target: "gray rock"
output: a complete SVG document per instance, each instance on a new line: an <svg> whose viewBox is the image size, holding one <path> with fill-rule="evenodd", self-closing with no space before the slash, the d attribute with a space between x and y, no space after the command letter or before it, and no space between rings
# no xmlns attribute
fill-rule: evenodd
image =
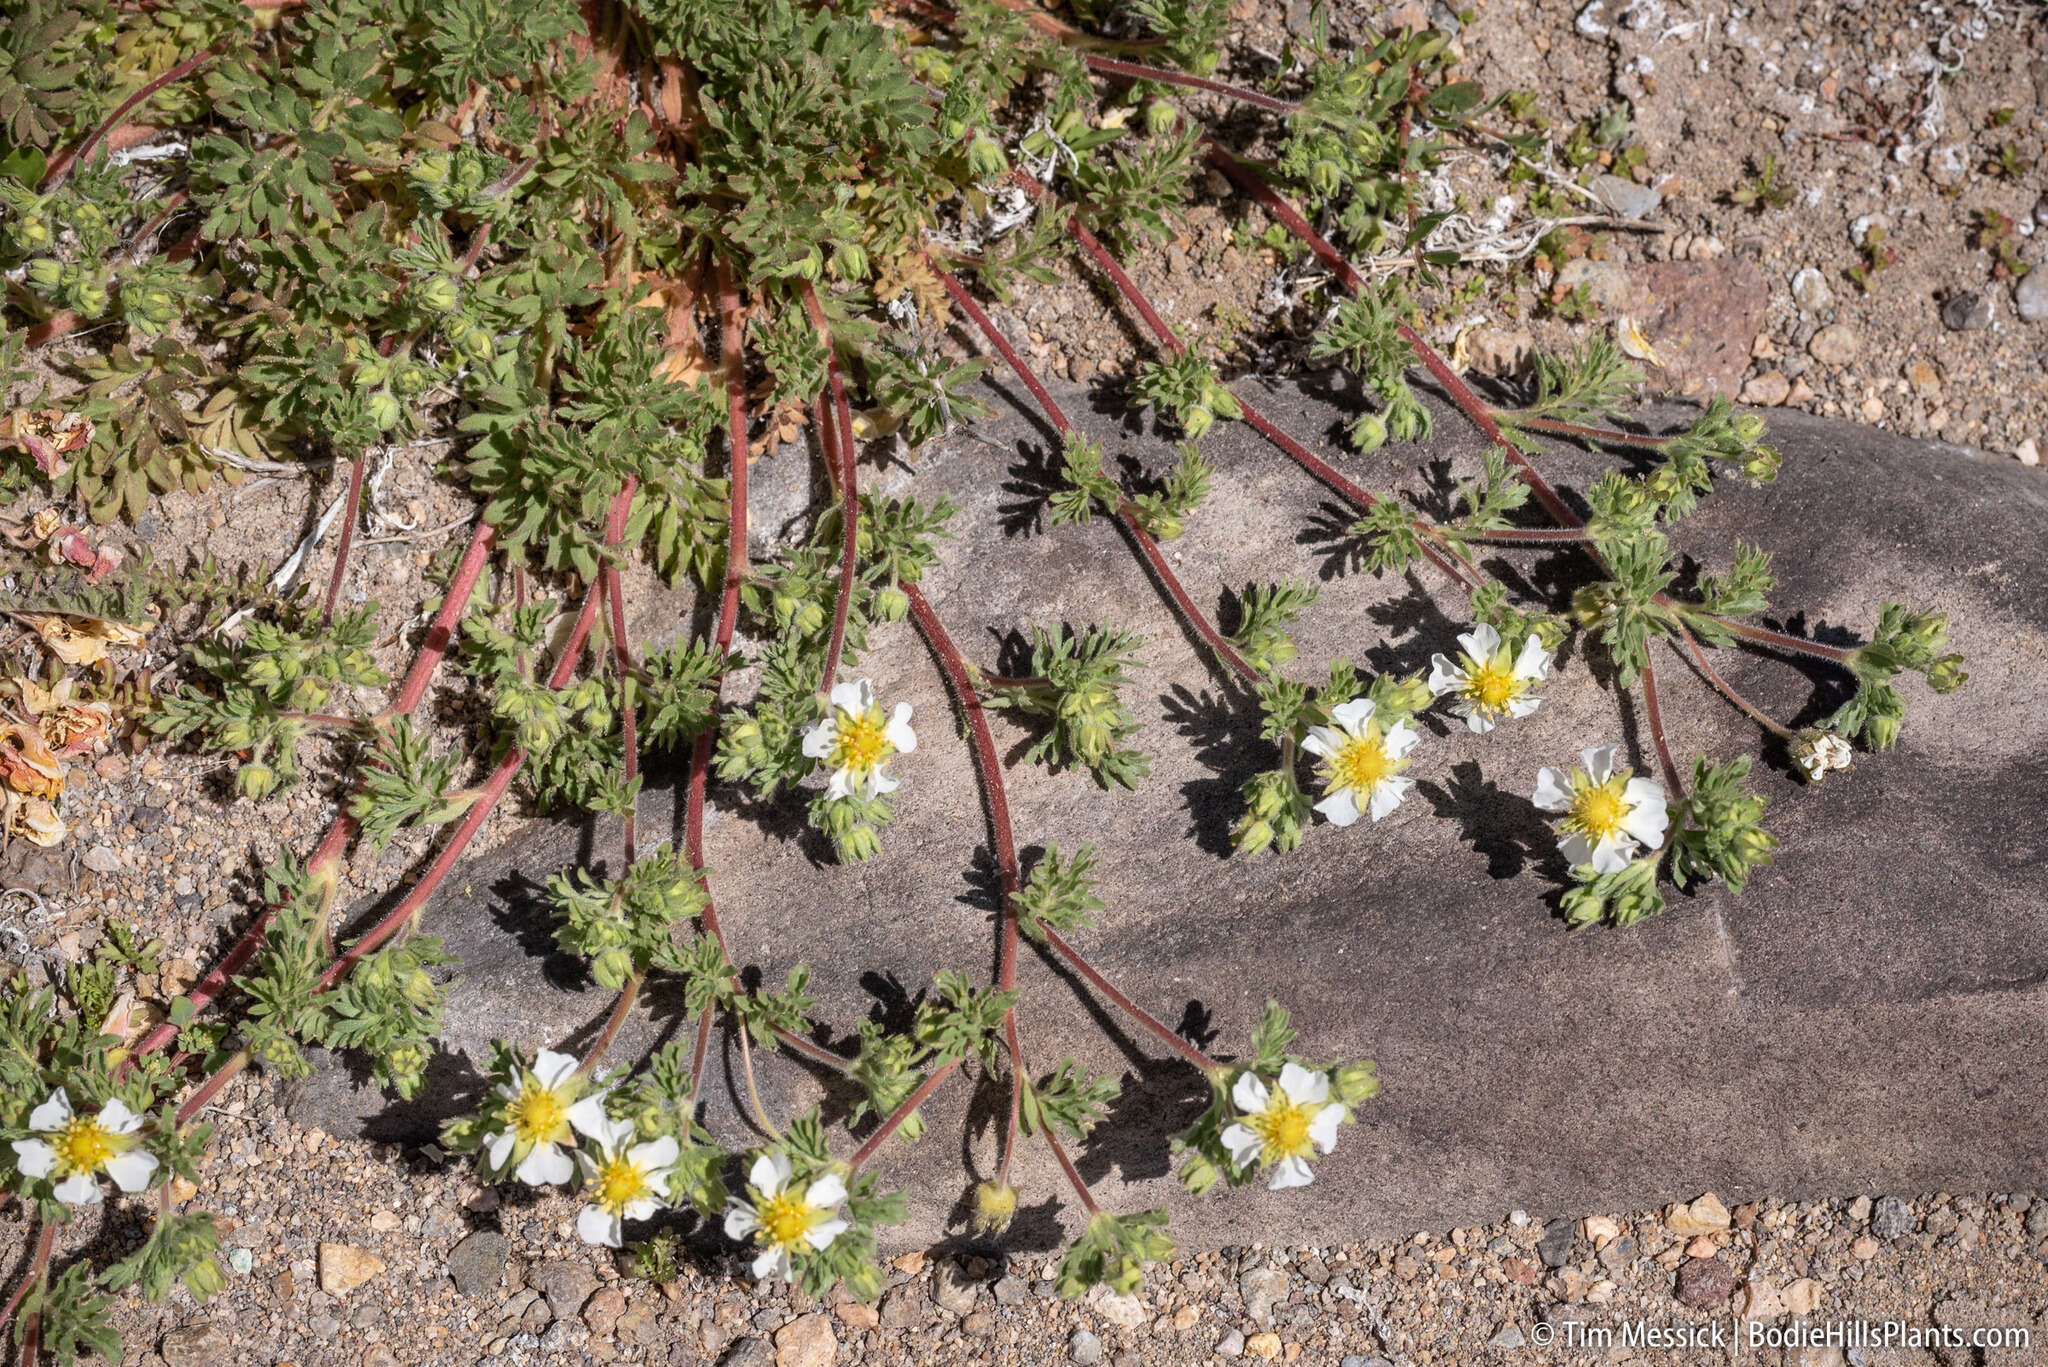
<svg viewBox="0 0 2048 1367"><path fill-rule="evenodd" d="M1817 315L1825 313L1833 304L1833 296L1824 276L1818 269L1807 267L1797 272L1791 279L1791 290L1795 301L1804 312Z"/></svg>
<svg viewBox="0 0 2048 1367"><path fill-rule="evenodd" d="M933 1298L940 1309L956 1316L964 1315L974 1309L982 1283L968 1277L958 1261L952 1258L940 1259L933 1273Z"/></svg>
<svg viewBox="0 0 2048 1367"><path fill-rule="evenodd" d="M1909 1233L1916 1227L1917 1221L1908 1203L1894 1196L1880 1197L1873 1208L1870 1224L1872 1234L1888 1241L1897 1239Z"/></svg>
<svg viewBox="0 0 2048 1367"><path fill-rule="evenodd" d="M1240 1278L1240 1293L1248 1315L1261 1328L1271 1328L1273 1321L1274 1306L1288 1296L1288 1275L1279 1269L1261 1268L1248 1271Z"/></svg>
<svg viewBox="0 0 2048 1367"><path fill-rule="evenodd" d="M1602 174L1594 177L1590 187L1597 198L1619 217L1630 219L1643 219L1654 213L1661 207L1662 194L1654 188L1638 184L1631 180L1610 174Z"/></svg>
<svg viewBox="0 0 2048 1367"><path fill-rule="evenodd" d="M775 1367L775 1350L767 1340L756 1337L748 1337L736 1341L718 1360L719 1367Z"/></svg>
<svg viewBox="0 0 2048 1367"><path fill-rule="evenodd" d="M2037 323L2048 319L2048 263L2034 265L2020 280L2015 289L2015 309L2021 319L2029 323Z"/></svg>
<svg viewBox="0 0 2048 1367"><path fill-rule="evenodd" d="M1527 1341L1522 1329L1510 1323L1502 1328L1489 1342L1489 1346L1498 1349L1509 1350L1522 1348ZM1347 1363L1353 1359L1346 1359Z"/></svg>
<svg viewBox="0 0 2048 1367"><path fill-rule="evenodd" d="M1103 1347L1100 1338L1090 1331L1082 1329L1074 1331L1069 1340L1068 1351L1069 1360L1083 1367L1091 1367L1102 1358Z"/></svg>
<svg viewBox="0 0 2048 1367"><path fill-rule="evenodd" d="M894 1288L885 1294L879 1309L879 1321L882 1327L892 1329L903 1329L913 1327L924 1320L924 1307L913 1286L905 1285Z"/></svg>
<svg viewBox="0 0 2048 1367"><path fill-rule="evenodd" d="M1941 318L1944 326L1953 331L1977 331L1989 328L1992 315L1991 299L1987 296L1972 292L1960 292L1949 297L1941 306Z"/></svg>
<svg viewBox="0 0 2048 1367"><path fill-rule="evenodd" d="M1736 1287L1736 1274L1729 1264L1716 1257L1687 1257L1678 1268L1674 1295L1683 1304L1699 1310L1715 1310L1725 1305Z"/></svg>
<svg viewBox="0 0 2048 1367"><path fill-rule="evenodd" d="M497 1230L486 1229L473 1232L458 1243L450 1252L446 1266L447 1273L462 1294L474 1298L491 1298L496 1296L506 1274L509 1261L509 1245L504 1235Z"/></svg>
<svg viewBox="0 0 2048 1367"><path fill-rule="evenodd" d="M2034 1202L2028 1210L2024 1227L2030 1238L2038 1238L2048 1237L2048 1200Z"/></svg>
<svg viewBox="0 0 2048 1367"><path fill-rule="evenodd" d="M106 845L95 845L88 848L81 859L87 868L99 873L110 874L118 872L122 866L119 854Z"/></svg>
<svg viewBox="0 0 2048 1367"><path fill-rule="evenodd" d="M576 1261L557 1259L542 1262L527 1272L527 1283L546 1297L549 1310L555 1319L572 1319L579 1313L598 1286L598 1278L588 1265Z"/></svg>
<svg viewBox="0 0 2048 1367"><path fill-rule="evenodd" d="M1382 1356L1365 1357L1360 1355L1352 1354L1344 1357L1340 1363L1340 1367L1394 1367L1393 1363L1388 1359Z"/></svg>
<svg viewBox="0 0 2048 1367"><path fill-rule="evenodd" d="M1547 1266L1554 1269L1562 1266L1569 1260L1576 1235L1574 1222L1568 1219L1556 1219L1549 1223L1537 1245L1538 1258Z"/></svg>
<svg viewBox="0 0 2048 1367"><path fill-rule="evenodd" d="M1021 843L1089 840L1105 853L1098 893L1113 906L1082 947L1111 976L1170 1017L1196 998L1222 1049L1240 1052L1269 995L1295 1005L1300 1053L1378 1059L1385 1086L1317 1167L1313 1201L1258 1185L1199 1203L1176 1192L1164 1138L1189 1124L1201 1081L1132 1034L1130 1044L1158 1062L1114 1124L1116 1155L1096 1190L1105 1207L1173 1206L1175 1241L1189 1251L1277 1235L1307 1245L1496 1221L1502 1209L1639 1210L1703 1192L2003 1191L2033 1187L2048 1157L2036 1107L2048 1059L2048 913L2040 899L2039 831L2008 816L2047 790L2048 719L2010 700L2048 654L2047 484L2015 462L1774 409L1769 422L1786 467L1770 486L1729 480L1677 529L1678 549L1720 568L1738 535L1779 551L1774 609L1829 640L1866 635L1887 599L1942 607L1976 679L1943 700L1905 679L1912 715L1896 749L1807 789L1741 715L1674 665L1666 684L1689 753L1761 755L1751 777L1784 848L1739 898L1713 887L1632 928L1567 932L1556 917L1552 835L1526 802L1534 772L1621 728L1621 703L1587 676L1606 667L1598 647L1569 651L1534 717L1481 738L1453 726L1426 736L1413 769L1420 791L1384 823L1341 831L1318 825L1299 855L1246 861L1220 854L1245 776L1271 761L1252 710L1225 697L1112 526L1025 527L1013 467L1039 468L1049 443L1035 424L1010 413L920 453L919 491L962 503L925 588L963 649L993 665L992 633L1034 621L1110 622L1145 636L1144 667L1128 696L1155 762L1135 792L1104 793L1085 775L1014 763L1006 783ZM719 786L705 843L734 950L773 983L802 959L834 1047L874 1007L863 974L923 985L942 966L987 973L988 913L959 899L987 837L972 767L940 680L908 625L879 625L860 666L884 697L914 703L920 733L880 856L859 868L819 866L799 830L801 798L768 809ZM354 1090L346 1067L330 1063L293 1102L293 1118L329 1131L416 1142L474 1096L474 1072L494 1036L533 1046L587 1040L613 1000L552 949L552 915L522 892L571 862L617 864L617 822L532 823L456 873L423 918L466 963L447 1000L444 1067L414 1104ZM1209 436L1216 492L1170 549L1197 598L1212 606L1226 587L1316 574L1320 561L1298 541L1329 496L1239 422ZM1298 626L1294 678L1309 679L1338 653L1378 668L1422 669L1469 617L1469 606L1425 571L1411 579L1335 572ZM1036 1053L1098 1070L1131 1066L1035 957L1022 966ZM1820 716L1843 692L1834 672L1731 649L1718 658L1726 678L1782 715ZM950 1141L886 1147L876 1165L888 1187L934 1194L960 1185L960 1148ZM1347 416L1322 381L1286 390L1239 386L1289 430L1313 437ZM1431 443L1381 457L1419 469L1437 460L1470 477L1480 448L1457 416L1440 409ZM793 1116L817 1102L817 1075L780 1057L755 1059L768 1113ZM675 1029L681 1004L657 981L614 1048L623 1062ZM926 1195L887 1236L892 1251L938 1243L947 1202ZM722 1080L705 1091L706 1122L728 1144L746 1143L742 1107ZM1541 463L1573 498L1608 462L1558 446ZM948 1083L925 1104L934 1136L956 1136L974 1088ZM1561 552L1488 552L1567 591L1577 564ZM642 831L669 831L674 807L658 773L641 800ZM1051 1191L1061 1180L1038 1145L1020 1154L1019 1184ZM1167 444L1130 439L1120 449L1160 470L1174 458ZM1081 394L1062 392L1098 436L1116 433ZM824 906L861 909L853 940ZM1034 733L997 717L1006 750Z"/></svg>
<svg viewBox="0 0 2048 1367"><path fill-rule="evenodd" d="M1217 1355L1228 1358L1241 1357L1245 1350L1246 1337L1241 1330L1233 1328L1226 1333L1218 1343L1215 1350Z"/></svg>
<svg viewBox="0 0 2048 1367"><path fill-rule="evenodd" d="M228 1355L228 1345L223 1337L209 1321L167 1332L160 1343L159 1351L167 1367L212 1367Z"/></svg>

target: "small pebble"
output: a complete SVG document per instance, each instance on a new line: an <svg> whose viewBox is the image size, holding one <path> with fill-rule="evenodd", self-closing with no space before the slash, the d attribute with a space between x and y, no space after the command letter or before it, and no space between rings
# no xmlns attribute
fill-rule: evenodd
<svg viewBox="0 0 2048 1367"><path fill-rule="evenodd" d="M1942 304L1941 317L1944 326L1953 331L1982 331L1991 325L1992 307L1990 297L1972 292L1954 294Z"/></svg>
<svg viewBox="0 0 2048 1367"><path fill-rule="evenodd" d="M1083 1329L1074 1332L1069 1340L1068 1355L1071 1361L1084 1367L1090 1367L1101 1360L1102 1344L1098 1336L1090 1331Z"/></svg>

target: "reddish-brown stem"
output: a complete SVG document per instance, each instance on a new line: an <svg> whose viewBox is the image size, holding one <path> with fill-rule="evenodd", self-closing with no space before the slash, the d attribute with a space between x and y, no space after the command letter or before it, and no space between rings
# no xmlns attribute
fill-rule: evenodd
<svg viewBox="0 0 2048 1367"><path fill-rule="evenodd" d="M1221 1066L1127 996L1077 950L1049 927L1040 927L1045 943L1057 953L1096 990L1195 1066L1207 1073Z"/></svg>
<svg viewBox="0 0 2048 1367"><path fill-rule="evenodd" d="M1154 541L1144 529L1131 502L1120 497L1115 514L1176 607L1221 662L1255 685L1263 679L1222 633L1212 625L1196 605ZM1076 431L1070 421L1024 360L952 273L933 267L945 288L1034 398L1050 423L1063 437Z"/></svg>
<svg viewBox="0 0 2048 1367"><path fill-rule="evenodd" d="M836 679L855 581L858 535L857 456L852 429L851 412L831 333L814 288L806 282L802 294L807 314L827 352L827 370L833 420L829 431L820 418L820 434L826 460L842 500L842 558L839 587L820 687L829 692Z"/></svg>
<svg viewBox="0 0 2048 1367"><path fill-rule="evenodd" d="M37 188L39 192L47 194L61 184L78 161L89 156L98 143L112 130L120 125L129 112L158 91L190 74L221 51L222 47L217 45L197 52L146 83L126 99L89 135L73 149L61 155L48 166Z"/></svg>
<svg viewBox="0 0 2048 1367"><path fill-rule="evenodd" d="M1583 425L1518 413L1512 410L1492 409L1493 413L1498 420L1510 426L1609 445L1620 445L1659 450L1670 441L1669 437L1627 432L1622 430Z"/></svg>
<svg viewBox="0 0 2048 1367"><path fill-rule="evenodd" d="M1655 750L1670 793L1674 800L1683 797L1686 791L1680 772L1672 756L1665 732L1653 666L1645 659L1641 672L1648 723Z"/></svg>
<svg viewBox="0 0 2048 1367"><path fill-rule="evenodd" d="M1680 637L1696 667L1712 686L1740 710L1767 730L1782 739L1790 740L1795 737L1791 729L1780 724L1763 712L1732 686L1725 681L1713 667L1705 652L1683 623L1679 621L1676 625Z"/></svg>
<svg viewBox="0 0 2048 1367"><path fill-rule="evenodd" d="M1494 543L1576 543L1589 542L1594 539L1582 528L1508 528L1469 533L1471 540Z"/></svg>
<svg viewBox="0 0 2048 1367"><path fill-rule="evenodd" d="M1027 1076L1027 1064L1023 1055L1013 1007L1005 1016L1005 1034L1012 1067L1012 1075L1005 1132L999 1165L995 1180L998 1186L1007 1186L1009 1173L1015 1156L1021 1121L1021 1098L1024 1080Z"/></svg>
<svg viewBox="0 0 2048 1367"><path fill-rule="evenodd" d="M349 557L354 543L356 523L359 517L367 456L360 452L350 461L350 472L340 537L322 611L322 622L332 621L344 585Z"/></svg>
<svg viewBox="0 0 2048 1367"><path fill-rule="evenodd" d="M955 1059L940 1066L900 1105L883 1120L876 1130L848 1160L849 1172L858 1170L880 1147L895 1130L925 1101L941 1082L960 1066L961 1060Z"/></svg>
<svg viewBox="0 0 2048 1367"><path fill-rule="evenodd" d="M1092 1216L1100 1214L1100 1210L1087 1187L1058 1138L1053 1126L1049 1124L1040 1129L1058 1163L1073 1187L1085 1210Z"/></svg>
<svg viewBox="0 0 2048 1367"><path fill-rule="evenodd" d="M479 225L465 254L458 263L455 272L455 276L458 280L474 267L490 238L491 226L488 221Z"/></svg>
<svg viewBox="0 0 2048 1367"><path fill-rule="evenodd" d="M1757 644L1846 666L1852 654L1850 650L1804 639L1730 618L1716 616L1714 620L1723 628L1739 638Z"/></svg>
<svg viewBox="0 0 2048 1367"><path fill-rule="evenodd" d="M1298 103L1258 92L1224 82L1159 67L1090 55L1084 59L1091 69L1107 74L1162 83L1224 96L1255 107L1286 114L1295 114L1302 108Z"/></svg>
<svg viewBox="0 0 2048 1367"><path fill-rule="evenodd" d="M621 711L624 783L630 790L639 774L635 708L627 691L634 668L627 630L621 573L616 563L607 563L601 573L609 610L614 663L619 675L623 703ZM617 547L623 541L636 480L629 478L625 495L612 506L606 530L607 546ZM637 794L623 813L623 860L629 867L636 859Z"/></svg>
<svg viewBox="0 0 2048 1367"><path fill-rule="evenodd" d="M637 999L643 984L644 975L636 972L628 979L602 1029L582 1058L578 1072L587 1074L595 1068L616 1038Z"/></svg>
<svg viewBox="0 0 2048 1367"><path fill-rule="evenodd" d="M30 1265L22 1281L12 1293L4 1307L0 1307L0 1328L4 1328L27 1293L46 1272L54 1243L57 1225L44 1221L39 1233Z"/></svg>
<svg viewBox="0 0 2048 1367"><path fill-rule="evenodd" d="M480 519L419 652L391 707L370 723L377 726L412 712L418 705L451 640L453 632L485 564L495 530ZM219 995L261 947L272 912L267 907L215 966L187 995L195 1015ZM307 862L308 873L316 879L333 879L342 855L357 829L357 821L344 806ZM163 1047L176 1037L179 1028L167 1019L141 1039L121 1066L122 1073L136 1060Z"/></svg>
<svg viewBox="0 0 2048 1367"><path fill-rule="evenodd" d="M1235 396L1246 421L1301 467L1364 512L1381 501L1337 471L1241 396ZM1162 346L1176 356L1185 351L1185 345L1160 316L1147 297L1076 214L1068 219L1068 228L1085 251L1110 278L1122 295L1139 313ZM1474 588L1480 582L1453 556L1432 545L1422 545L1423 556L1451 578ZM1027 177L1012 177L1041 200L1046 191ZM1434 528L1418 519L1415 524L1419 532L1434 539Z"/></svg>
<svg viewBox="0 0 2048 1367"><path fill-rule="evenodd" d="M202 1083L198 1089L180 1105L176 1113L175 1123L181 1127L189 1123L232 1079L240 1074L251 1060L249 1049L242 1048Z"/></svg>

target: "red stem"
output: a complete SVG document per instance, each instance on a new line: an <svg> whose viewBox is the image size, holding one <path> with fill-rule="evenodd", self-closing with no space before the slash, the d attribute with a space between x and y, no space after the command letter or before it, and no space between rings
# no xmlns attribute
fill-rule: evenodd
<svg viewBox="0 0 2048 1367"><path fill-rule="evenodd" d="M1558 420L1507 412L1500 414L1511 426L1611 445L1622 445L1659 450L1670 441L1670 437L1633 433L1614 429L1576 424Z"/></svg>
<svg viewBox="0 0 2048 1367"><path fill-rule="evenodd" d="M1081 954L1049 927L1040 926L1040 931L1046 944L1061 956L1089 983L1118 1007L1204 1072L1210 1072L1221 1066L1127 996Z"/></svg>
<svg viewBox="0 0 2048 1367"><path fill-rule="evenodd" d="M1676 623L1678 632L1695 665L1712 686L1741 711L1775 735L1788 740L1793 739L1793 732L1768 716L1730 685L1715 671L1704 650L1681 621Z"/></svg>
<svg viewBox="0 0 2048 1367"><path fill-rule="evenodd" d="M1209 621L1192 600L1153 539L1144 530L1130 501L1120 497L1115 513L1179 611L1221 661L1256 686L1263 678ZM1030 368L951 272L934 268L942 284L1029 391L1057 432L1064 437L1076 430Z"/></svg>
<svg viewBox="0 0 2048 1367"><path fill-rule="evenodd" d="M813 287L807 281L802 292L808 317L827 350L827 369L834 421L828 429L820 410L820 435L828 466L841 495L843 548L839 587L820 689L829 692L836 680L855 581L858 534L857 458L845 385L837 360L831 333Z"/></svg>
<svg viewBox="0 0 2048 1367"><path fill-rule="evenodd" d="M609 608L614 661L619 675L622 693L622 733L624 782L630 788L640 773L636 728L636 710L626 692L633 672L632 652L628 643L621 573L616 563L607 563L601 573ZM635 480L629 477L625 497L612 505L606 531L607 545L618 546L624 538ZM636 860L637 794L623 814L623 860L629 868Z"/></svg>
<svg viewBox="0 0 2048 1367"><path fill-rule="evenodd" d="M322 612L322 622L332 621L345 580L348 561L353 545L363 489L366 460L365 454L358 453L350 462L350 473L341 534Z"/></svg>
<svg viewBox="0 0 2048 1367"><path fill-rule="evenodd" d="M1083 59L1091 69L1108 74L1168 84L1220 95L1266 110L1288 114L1299 113L1301 104L1223 82L1178 71L1096 56L1089 56Z"/></svg>
<svg viewBox="0 0 2048 1367"><path fill-rule="evenodd" d="M245 1069L251 1056L245 1047L240 1050L212 1075L205 1080L196 1091L178 1107L174 1123L179 1127L186 1125L235 1077Z"/></svg>
<svg viewBox="0 0 2048 1367"><path fill-rule="evenodd" d="M857 1170L872 1156L895 1130L923 1103L942 1081L960 1066L961 1060L955 1059L940 1066L900 1105L888 1116L848 1161L849 1172Z"/></svg>
<svg viewBox="0 0 2048 1367"><path fill-rule="evenodd" d="M1040 1130L1063 1171L1074 1188L1083 1206L1091 1216L1100 1214L1100 1210L1091 1195L1086 1185L1061 1144L1051 1124L1047 1124Z"/></svg>
<svg viewBox="0 0 2048 1367"><path fill-rule="evenodd" d="M110 131L119 126L129 112L153 94L189 74L223 50L223 45L216 45L194 54L145 84L126 99L82 142L49 165L37 187L39 192L47 194L59 186L74 164L88 155Z"/></svg>
<svg viewBox="0 0 2048 1367"><path fill-rule="evenodd" d="M1650 662L1645 660L1641 672L1648 722L1657 756L1673 798L1683 798L1686 789L1670 750L1663 725L1654 671Z"/></svg>
<svg viewBox="0 0 2048 1367"><path fill-rule="evenodd" d="M22 1282L17 1286L4 1307L0 1307L0 1328L4 1328L29 1290L45 1272L50 1258L56 1232L57 1225L44 1221L38 1236L35 1252Z"/></svg>

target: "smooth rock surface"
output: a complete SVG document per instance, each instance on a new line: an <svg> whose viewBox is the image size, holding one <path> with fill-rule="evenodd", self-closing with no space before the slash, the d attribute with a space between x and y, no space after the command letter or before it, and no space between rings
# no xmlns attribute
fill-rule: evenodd
<svg viewBox="0 0 2048 1367"><path fill-rule="evenodd" d="M2048 790L2048 485L2018 464L1784 412L1770 415L1786 472L1764 489L1726 481L1678 537L1720 569L1738 535L1778 550L1775 624L1837 643L1863 638L1890 597L1950 613L1973 679L1948 700L1906 681L1912 713L1899 746L1809 790L1789 778L1783 752L1672 658L1659 660L1671 740L1681 756L1751 754L1783 851L1740 898L1709 890L1634 928L1566 931L1554 908L1564 870L1551 828L1528 802L1537 769L1611 738L1646 768L1641 721L1608 689L1602 652L1568 648L1535 716L1481 737L1429 714L1407 803L1380 825L1316 826L1292 857L1226 858L1239 783L1272 760L1248 701L1208 669L1113 526L1047 527L1045 431L1011 411L922 452L915 487L964 505L926 590L964 652L993 669L1016 668L1014 631L1030 623L1103 622L1142 631L1148 643L1131 691L1154 770L1134 794L1017 762L1034 731L997 716L1020 847L1097 845L1106 911L1075 941L1140 1000L1223 1056L1238 1053L1269 997L1291 1006L1306 1056L1377 1058L1386 1084L1303 1191L1186 1198L1171 1180L1165 1140L1196 1113L1205 1084L1055 968L1027 953L1021 976L1025 1046L1044 1067L1067 1053L1124 1083L1111 1119L1076 1156L1107 1209L1170 1204L1183 1247L1338 1240L1561 1212L1843 1191L2025 1190L2048 1159L2038 1100L2048 1089L2048 844L2039 819ZM988 975L995 941L986 822L969 755L931 658L908 624L881 627L858 672L916 708L919 750L898 762L897 820L878 859L849 869L822 862L795 796L767 806L715 785L706 848L734 956L771 983L806 960L826 1043L839 1048L870 1011L899 1019L938 968ZM417 1142L476 1100L487 1040L580 1049L604 1019L611 999L560 953L534 892L564 863L616 861L616 825L536 824L451 880L425 918L468 966L448 1001L448 1044L419 1103L385 1102L330 1066L298 1095L293 1114L310 1124ZM1406 581L1354 573L1333 534L1354 515L1240 423L1210 439L1217 491L1167 553L1205 608L1251 581L1312 578L1324 593L1301 621L1293 677L1312 680L1340 652L1370 669L1420 670L1470 619L1462 599L1426 569ZM891 1247L925 1246L947 1233L947 1210L989 1170L997 1091L951 1082L927 1104L930 1138L885 1150L879 1169L913 1198ZM1440 409L1434 440L1343 461L1369 488L1422 487L1476 471L1477 444L1458 417ZM1846 695L1830 669L1727 650L1724 673L1776 714L1804 725ZM1015 1250L1052 1247L1073 1206L1041 1145L1020 1151ZM1323 445L1353 403L1311 378L1300 392L1239 384L1286 427ZM814 1069L776 1058L759 1067L766 1106L783 1116L817 1103L837 1122L855 1098ZM1572 552L1487 553L1485 560L1561 604L1586 573ZM615 1057L688 1036L682 1003L658 985L631 1018ZM706 1083L709 1124L732 1146L755 1142L738 1118L739 1056L721 1045ZM1158 472L1171 449L1063 390L1089 429ZM642 803L642 842L679 835L660 769ZM1602 461L1559 447L1541 462L1574 498Z"/></svg>

